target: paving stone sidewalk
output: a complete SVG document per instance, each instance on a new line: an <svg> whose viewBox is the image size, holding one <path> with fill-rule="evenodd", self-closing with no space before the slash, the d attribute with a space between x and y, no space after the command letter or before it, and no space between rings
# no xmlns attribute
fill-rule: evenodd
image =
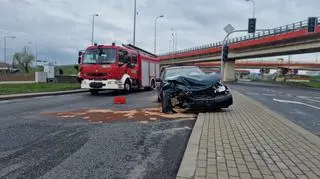
<svg viewBox="0 0 320 179"><path fill-rule="evenodd" d="M220 178L224 179L229 178L242 178L246 179L255 178L297 178L301 179L308 178L313 179L320 178L320 138L299 127L286 119L265 108L260 104L233 90L234 100L234 105L228 109L221 112L205 113L199 114L198 118L191 135L177 176L178 179L187 178L198 178L209 179Z"/></svg>

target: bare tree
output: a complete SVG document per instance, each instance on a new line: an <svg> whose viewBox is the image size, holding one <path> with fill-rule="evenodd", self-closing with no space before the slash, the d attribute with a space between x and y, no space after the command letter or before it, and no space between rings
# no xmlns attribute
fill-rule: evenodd
<svg viewBox="0 0 320 179"><path fill-rule="evenodd" d="M18 67L19 69L24 71L25 73L29 73L29 71L33 62L35 58L35 56L33 54L28 52L26 48L25 48L21 51L23 52L16 52L13 56L13 62L14 66Z"/></svg>

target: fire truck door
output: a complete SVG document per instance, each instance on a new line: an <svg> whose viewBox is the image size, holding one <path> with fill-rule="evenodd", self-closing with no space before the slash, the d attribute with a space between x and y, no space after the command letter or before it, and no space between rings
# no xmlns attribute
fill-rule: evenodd
<svg viewBox="0 0 320 179"><path fill-rule="evenodd" d="M131 57L131 62L128 69L128 74L130 75L131 79L138 79L138 69L137 56L136 54L132 54Z"/></svg>

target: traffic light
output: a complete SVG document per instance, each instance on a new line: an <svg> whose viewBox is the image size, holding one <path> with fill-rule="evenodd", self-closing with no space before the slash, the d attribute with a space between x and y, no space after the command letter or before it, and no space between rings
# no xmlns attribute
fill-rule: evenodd
<svg viewBox="0 0 320 179"><path fill-rule="evenodd" d="M223 56L222 54L223 61L227 61L228 59L228 53L229 49L228 45L225 45L223 48Z"/></svg>
<svg viewBox="0 0 320 179"><path fill-rule="evenodd" d="M255 33L256 29L256 18L249 18L248 25L248 33Z"/></svg>
<svg viewBox="0 0 320 179"><path fill-rule="evenodd" d="M308 32L315 32L317 23L317 18L315 17L309 17L308 20Z"/></svg>

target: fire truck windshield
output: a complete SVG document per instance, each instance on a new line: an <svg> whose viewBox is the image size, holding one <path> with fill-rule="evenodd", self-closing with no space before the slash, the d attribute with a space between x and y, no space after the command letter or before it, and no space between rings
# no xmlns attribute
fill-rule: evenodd
<svg viewBox="0 0 320 179"><path fill-rule="evenodd" d="M111 64L116 62L116 49L89 49L85 51L83 58L83 64Z"/></svg>

